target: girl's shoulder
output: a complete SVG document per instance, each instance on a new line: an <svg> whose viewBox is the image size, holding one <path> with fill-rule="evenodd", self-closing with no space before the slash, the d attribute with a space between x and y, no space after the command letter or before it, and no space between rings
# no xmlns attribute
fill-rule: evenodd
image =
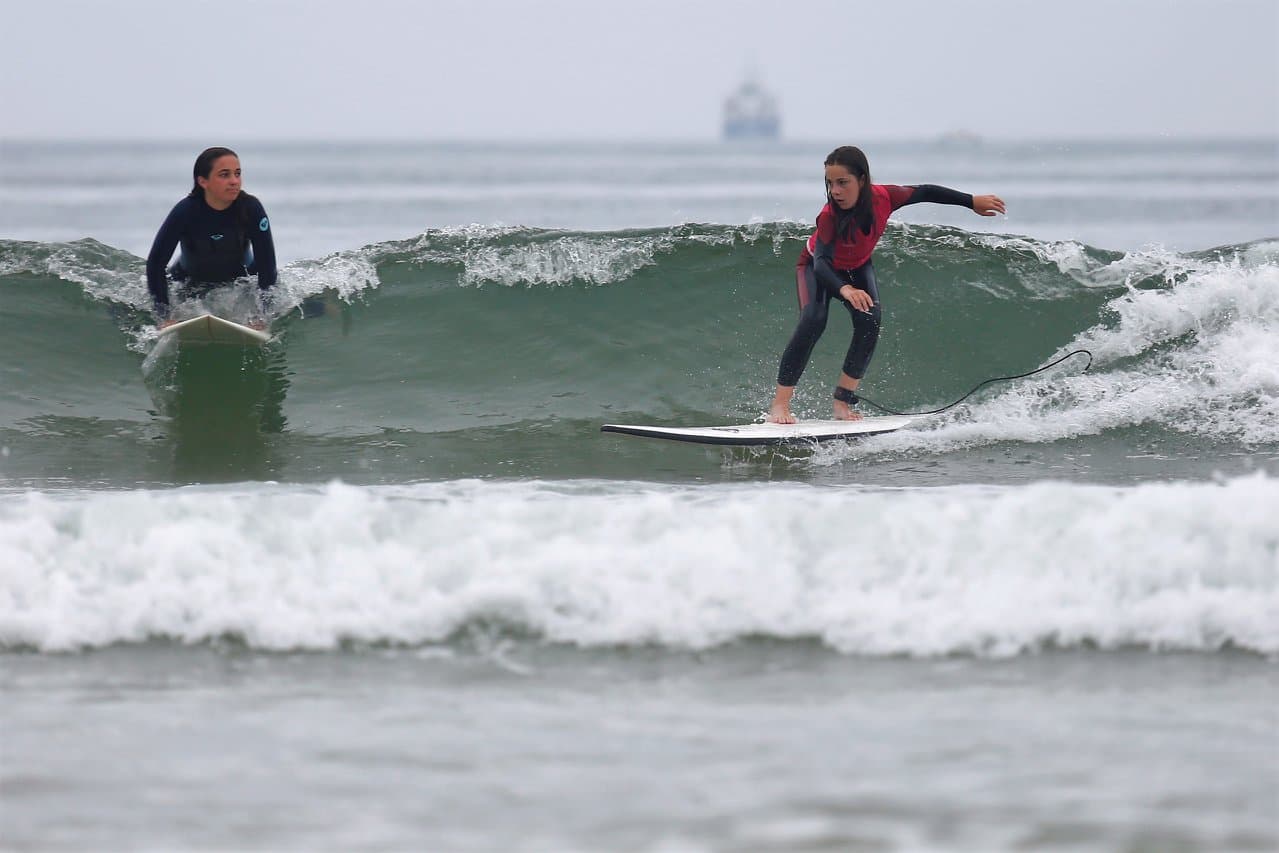
<svg viewBox="0 0 1279 853"><path fill-rule="evenodd" d="M906 204L914 193L916 188L911 186L885 184L881 185L877 184L874 186L877 203L885 204L894 210Z"/></svg>
<svg viewBox="0 0 1279 853"><path fill-rule="evenodd" d="M265 211L262 202L255 196L242 191L236 199L234 205L251 214L264 215Z"/></svg>
<svg viewBox="0 0 1279 853"><path fill-rule="evenodd" d="M187 194L174 204L166 218L163 227L182 230L191 226L202 215L203 201Z"/></svg>
<svg viewBox="0 0 1279 853"><path fill-rule="evenodd" d="M185 195L172 207L170 215L190 215L199 211L202 205L203 200L191 195Z"/></svg>

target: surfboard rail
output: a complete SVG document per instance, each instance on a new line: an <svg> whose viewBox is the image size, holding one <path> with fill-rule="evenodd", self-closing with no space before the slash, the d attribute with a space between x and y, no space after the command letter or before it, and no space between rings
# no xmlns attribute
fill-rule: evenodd
<svg viewBox="0 0 1279 853"><path fill-rule="evenodd" d="M923 420L922 416L898 416L866 417L856 421L818 420L789 424L757 423L716 426L688 427L670 427L630 424L603 424L600 431L636 437L671 440L698 444L728 446L763 446L845 440L895 431Z"/></svg>

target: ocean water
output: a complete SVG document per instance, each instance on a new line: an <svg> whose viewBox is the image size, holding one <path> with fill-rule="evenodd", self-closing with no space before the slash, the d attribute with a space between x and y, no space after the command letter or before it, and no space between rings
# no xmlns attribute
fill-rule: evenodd
<svg viewBox="0 0 1279 853"><path fill-rule="evenodd" d="M899 210L875 255L887 319L864 395L894 410L937 409L991 377L1025 373L1079 348L1091 352L1026 378L994 383L915 429L838 445L763 450L704 448L599 433L602 422L729 423L761 414L795 318L792 266L821 203L821 160L832 144L239 144L246 184L270 212L283 267L270 307L274 340L261 354L172 353L156 346L142 259L201 145L0 142L0 846L10 849L371 850L1274 850L1279 835L1279 142L1077 142L1012 144L865 143L876 180L1001 194L1010 213L994 220L931 204ZM835 315L798 388L796 414L824 418L849 331ZM250 283L183 310L249 311Z"/></svg>

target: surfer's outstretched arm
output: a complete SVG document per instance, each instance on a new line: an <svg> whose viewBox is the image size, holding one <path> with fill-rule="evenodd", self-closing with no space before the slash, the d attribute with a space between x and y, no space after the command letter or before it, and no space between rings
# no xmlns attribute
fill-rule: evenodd
<svg viewBox="0 0 1279 853"><path fill-rule="evenodd" d="M1005 205L1002 199L995 195L972 195L934 184L900 186L887 185L893 210L912 204L923 203L935 203L967 207L979 215L988 216L1005 213Z"/></svg>

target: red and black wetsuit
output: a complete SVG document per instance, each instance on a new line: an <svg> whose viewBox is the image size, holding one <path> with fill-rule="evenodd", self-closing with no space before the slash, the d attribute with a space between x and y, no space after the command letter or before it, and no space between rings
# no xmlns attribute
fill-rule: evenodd
<svg viewBox="0 0 1279 853"><path fill-rule="evenodd" d="M873 218L869 232L864 232L855 222L851 211L842 211L828 201L818 215L816 229L799 257L796 273L800 320L782 356L777 381L782 386L796 385L826 324L830 299L844 303L852 318L854 332L843 366L843 373L858 380L864 376L878 339L881 316L881 307L871 256L892 212L906 205L928 202L972 207L972 195L934 185L900 186L871 184ZM874 302L869 312L858 311L838 293L844 284L866 291Z"/></svg>

